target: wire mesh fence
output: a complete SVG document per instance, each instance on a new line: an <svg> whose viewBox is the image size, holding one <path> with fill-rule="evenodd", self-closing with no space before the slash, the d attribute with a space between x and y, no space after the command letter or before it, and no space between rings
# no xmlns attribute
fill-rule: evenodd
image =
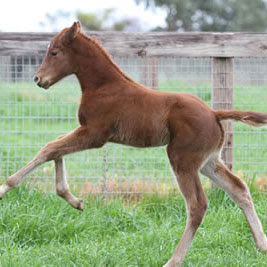
<svg viewBox="0 0 267 267"><path fill-rule="evenodd" d="M43 58L36 56L0 56L0 63L0 160L0 179L4 180L34 157L38 150L49 142L79 126L76 117L80 96L80 91L78 83L74 77L67 78L46 91L39 88L32 82L32 77ZM81 193L91 192L118 193L146 193L160 190L170 192L176 188L165 151L166 147L141 149L114 144L107 144L103 148L82 152L65 157L69 182ZM137 57L116 57L115 60L122 69L132 78L156 90L191 93L203 99L208 105L212 106L212 58L170 57L155 57L149 58ZM266 111L267 97L267 59L243 58L234 58L234 72L233 105L235 109L261 111ZM267 177L267 129L254 129L239 123L235 123L232 129L234 138L230 148L233 152L233 171L249 177ZM54 187L54 167L52 161L37 169L27 180L32 185L38 184L40 188L51 191Z"/></svg>
<svg viewBox="0 0 267 267"><path fill-rule="evenodd" d="M238 110L251 110L261 112L267 112L267 58L235 58L234 70L235 75L234 84L235 84L234 91L234 108ZM267 134L266 128L256 129L258 128L249 127L241 123L234 123L234 143L233 147L234 155L234 170L240 173L243 173L250 178L256 177L265 178L267 177Z"/></svg>

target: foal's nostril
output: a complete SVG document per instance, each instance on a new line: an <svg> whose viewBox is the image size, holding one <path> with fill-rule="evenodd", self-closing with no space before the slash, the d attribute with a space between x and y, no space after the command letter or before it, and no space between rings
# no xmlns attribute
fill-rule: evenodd
<svg viewBox="0 0 267 267"><path fill-rule="evenodd" d="M34 82L37 83L40 81L40 78L37 76L34 77Z"/></svg>

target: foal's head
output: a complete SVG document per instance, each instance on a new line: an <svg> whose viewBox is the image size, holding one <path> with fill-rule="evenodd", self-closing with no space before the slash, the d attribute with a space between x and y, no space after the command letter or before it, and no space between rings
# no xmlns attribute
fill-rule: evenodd
<svg viewBox="0 0 267 267"><path fill-rule="evenodd" d="M48 47L46 55L39 69L34 77L34 81L42 88L47 89L61 79L71 74L75 73L74 65L72 61L73 53L71 46L76 37L80 31L81 27L79 22L75 22L72 26L63 30L57 35L53 38Z"/></svg>

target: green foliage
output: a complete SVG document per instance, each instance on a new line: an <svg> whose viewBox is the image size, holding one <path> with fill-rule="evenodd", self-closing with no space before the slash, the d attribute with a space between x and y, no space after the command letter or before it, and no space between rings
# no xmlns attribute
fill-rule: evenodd
<svg viewBox="0 0 267 267"><path fill-rule="evenodd" d="M267 22L266 18L267 8L264 0L245 0L241 1L237 0L200 0L196 1L192 0L136 0L137 3L145 3L147 8L155 7L155 6L164 8L167 12L166 21L167 27L160 30L175 31L251 31L255 32L266 31L267 27Z"/></svg>
<svg viewBox="0 0 267 267"><path fill-rule="evenodd" d="M162 266L171 256L183 232L186 221L186 214L184 202L181 195L172 195L167 198L154 195L145 197L139 202L131 204L122 199L116 199L112 201L106 201L102 198L92 198L88 197L85 201L85 210L81 212L72 208L64 201L55 195L47 195L36 190L32 191L25 187L20 187L8 193L0 203L0 240L1 244L0 251L1 258L0 266L122 266ZM255 247L250 230L241 211L224 193L214 191L207 194L210 201L208 210L204 221L197 232L196 237L185 259L184 266L266 266L267 255L258 252ZM266 196L258 192L254 192L255 205L265 230L267 226L266 207Z"/></svg>
<svg viewBox="0 0 267 267"><path fill-rule="evenodd" d="M92 31L103 31L107 30L118 31L123 31L129 29L127 28L132 29L139 30L139 25L138 21L134 18L124 18L118 19L120 20L115 19L115 9L109 8L111 9L104 9L103 11L95 13L90 13L78 11L76 15L78 20L79 20L86 29Z"/></svg>
<svg viewBox="0 0 267 267"><path fill-rule="evenodd" d="M89 30L96 31L101 31L107 29L105 25L108 19L109 20L111 16L114 11L114 9L105 9L104 11L97 13L87 13L79 11L77 13L77 17L80 22L81 22L83 26Z"/></svg>

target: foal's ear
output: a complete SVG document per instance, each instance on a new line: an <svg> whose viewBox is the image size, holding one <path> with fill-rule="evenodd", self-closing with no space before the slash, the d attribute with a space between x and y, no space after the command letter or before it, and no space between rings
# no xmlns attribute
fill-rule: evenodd
<svg viewBox="0 0 267 267"><path fill-rule="evenodd" d="M63 42L68 45L69 44L75 39L77 35L81 30L81 25L79 21L75 22L74 22L72 26L64 33L63 38Z"/></svg>
<svg viewBox="0 0 267 267"><path fill-rule="evenodd" d="M79 33L81 30L81 23L78 21L76 21L76 23L78 27L79 31L78 29Z"/></svg>

